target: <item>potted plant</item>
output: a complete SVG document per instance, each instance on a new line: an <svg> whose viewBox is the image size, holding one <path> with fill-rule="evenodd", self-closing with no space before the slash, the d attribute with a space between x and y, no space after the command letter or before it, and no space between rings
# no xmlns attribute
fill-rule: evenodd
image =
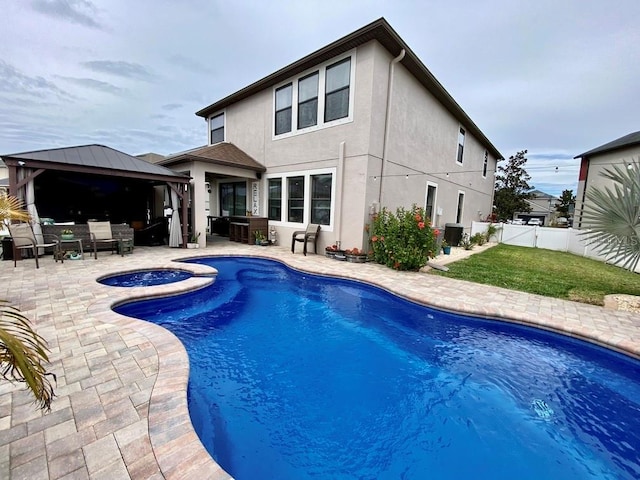
<svg viewBox="0 0 640 480"><path fill-rule="evenodd" d="M347 262L356 263L366 263L368 255L362 250L357 248L353 248L345 250L345 255Z"/></svg>
<svg viewBox="0 0 640 480"><path fill-rule="evenodd" d="M335 258L335 256L338 251L338 247L335 243L334 245L327 246L325 249L325 255L330 258Z"/></svg>
<svg viewBox="0 0 640 480"><path fill-rule="evenodd" d="M260 245L265 246L269 243L266 236L262 231L258 230L257 229L254 233L255 243L256 245Z"/></svg>
<svg viewBox="0 0 640 480"><path fill-rule="evenodd" d="M444 254L446 255L450 255L451 251L451 247L452 246L448 245L447 241L443 239L441 246Z"/></svg>
<svg viewBox="0 0 640 480"><path fill-rule="evenodd" d="M187 244L187 248L194 249L200 248L199 247L199 242L198 244L200 233L201 232L195 232L193 233L192 233Z"/></svg>
<svg viewBox="0 0 640 480"><path fill-rule="evenodd" d="M73 240L74 236L73 231L70 229L63 229L60 236L62 240Z"/></svg>

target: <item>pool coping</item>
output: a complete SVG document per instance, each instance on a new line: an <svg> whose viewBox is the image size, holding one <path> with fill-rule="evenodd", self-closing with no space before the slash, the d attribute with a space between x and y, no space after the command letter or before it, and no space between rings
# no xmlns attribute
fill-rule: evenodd
<svg viewBox="0 0 640 480"><path fill-rule="evenodd" d="M189 373L189 363L186 349L174 334L162 327L148 322L123 316L112 311L114 306L135 300L171 296L192 291L211 283L211 268L203 265L181 262L187 258L236 256L271 259L299 272L365 282L416 303L444 311L464 314L485 319L503 321L539 328L593 343L640 359L640 334L632 338L612 332L610 336L600 328L583 329L553 314L553 304L576 303L544 297L552 306L542 314L525 309L521 312L497 308L491 304L479 305L461 299L452 308L451 298L440 295L427 296L423 288L410 280L420 275L414 272L393 272L393 281L386 275L379 275L382 268L387 275L390 269L376 264L361 264L336 270L336 261L328 259L320 264L306 261L300 256L283 257L271 254L276 250L265 250L239 253L225 252L200 252L198 257L174 255L174 259L157 268L175 268L192 271L195 276L180 282L147 287L107 287L119 290L117 295L97 301L90 306L89 313L100 321L139 331L155 346L158 359L158 374L149 400L148 433L156 460L164 477L168 479L177 479L201 477L216 480L232 478L207 452L192 426L187 403L187 389ZM469 286L469 282L430 276L462 291ZM519 295L527 298L540 297L491 286L491 288L507 295ZM628 320L628 314L624 312L616 317ZM574 304L577 310L583 309L583 304ZM597 309L603 307L584 306ZM609 310L607 316L613 315Z"/></svg>

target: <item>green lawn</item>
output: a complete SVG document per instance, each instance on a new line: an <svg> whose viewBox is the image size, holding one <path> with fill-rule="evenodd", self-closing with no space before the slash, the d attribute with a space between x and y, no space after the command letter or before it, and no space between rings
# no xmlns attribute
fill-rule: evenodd
<svg viewBox="0 0 640 480"><path fill-rule="evenodd" d="M520 247L501 244L473 255L468 258L448 265L449 272L430 270L434 274L486 284L558 298L593 304L602 305L606 294L621 294L640 295L640 275L597 261L567 253L535 248Z"/></svg>

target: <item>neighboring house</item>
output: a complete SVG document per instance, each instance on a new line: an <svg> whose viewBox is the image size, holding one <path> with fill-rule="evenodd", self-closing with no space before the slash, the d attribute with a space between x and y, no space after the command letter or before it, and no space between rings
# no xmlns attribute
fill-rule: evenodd
<svg viewBox="0 0 640 480"><path fill-rule="evenodd" d="M0 192L4 191L8 192L9 181L8 176L8 169L2 160L0 160Z"/></svg>
<svg viewBox="0 0 640 480"><path fill-rule="evenodd" d="M605 169L617 165L625 167L631 163L640 161L640 131L624 136L576 156L581 159L578 188L575 210L576 214L574 225L579 228L582 226L582 212L587 201L586 192L593 187L601 188L612 185L610 181L599 174Z"/></svg>
<svg viewBox="0 0 640 480"><path fill-rule="evenodd" d="M322 227L320 246L341 242L342 248L369 247L365 227L371 220L371 215L386 207L393 211L398 207L410 208L414 204L425 208L436 226L461 222L466 228L491 212L496 164L502 155L384 19L379 19L197 112L207 123L208 146L169 157L160 164L192 176L192 223L199 232L207 226L206 201L213 216L250 214L267 217L270 225L277 229L281 243L289 243L293 231L303 229L309 223L319 223Z"/></svg>
<svg viewBox="0 0 640 480"><path fill-rule="evenodd" d="M556 209L556 205L559 201L559 198L538 190L533 190L530 192L531 198L526 200L532 210L529 212L516 212L514 218L522 219L525 224L532 219L539 219L542 223L542 225L549 225L555 216Z"/></svg>

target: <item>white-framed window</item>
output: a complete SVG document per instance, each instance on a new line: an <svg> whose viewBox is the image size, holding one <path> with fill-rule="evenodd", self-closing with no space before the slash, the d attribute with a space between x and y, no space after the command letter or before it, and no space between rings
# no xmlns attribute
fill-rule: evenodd
<svg viewBox="0 0 640 480"><path fill-rule="evenodd" d="M223 112L210 117L209 123L210 129L210 143L211 145L225 141L225 117Z"/></svg>
<svg viewBox="0 0 640 480"><path fill-rule="evenodd" d="M268 210L267 214L270 221L285 226L294 226L298 227L311 223L323 225L327 230L332 230L335 204L336 168L323 169L267 175L267 197L266 202Z"/></svg>
<svg viewBox="0 0 640 480"><path fill-rule="evenodd" d="M464 145L465 139L465 130L461 127L460 127L458 135L458 140L457 155L456 159L457 163L462 164L463 162Z"/></svg>
<svg viewBox="0 0 640 480"><path fill-rule="evenodd" d="M319 72L317 71L298 80L298 105L297 126L298 130L317 125L318 113L318 102Z"/></svg>
<svg viewBox="0 0 640 480"><path fill-rule="evenodd" d="M292 84L290 83L275 90L275 123L274 130L276 135L278 135L291 132L292 126Z"/></svg>
<svg viewBox="0 0 640 480"><path fill-rule="evenodd" d="M436 221L435 217L436 213L437 189L437 184L429 181L428 180L427 185L425 204L425 214L431 221L432 225L436 225Z"/></svg>
<svg viewBox="0 0 640 480"><path fill-rule="evenodd" d="M355 69L355 50L345 54L341 57L335 58L303 73L295 78L285 81L274 88L273 107L273 139L285 138L294 135L308 132L323 128L353 121Z"/></svg>
<svg viewBox="0 0 640 480"><path fill-rule="evenodd" d="M486 150L484 150L484 157L483 164L482 177L485 178L487 177L488 163L488 151Z"/></svg>
<svg viewBox="0 0 640 480"><path fill-rule="evenodd" d="M465 192L463 191L458 191L457 209L456 218L456 223L462 223L463 218L464 200L465 196Z"/></svg>

